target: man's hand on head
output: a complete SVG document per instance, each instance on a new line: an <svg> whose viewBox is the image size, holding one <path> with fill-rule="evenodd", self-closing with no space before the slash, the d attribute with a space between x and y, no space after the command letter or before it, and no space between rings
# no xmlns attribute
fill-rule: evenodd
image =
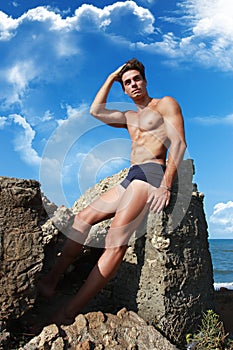
<svg viewBox="0 0 233 350"><path fill-rule="evenodd" d="M125 65L124 63L123 65L122 65L119 67L113 72L112 73L113 77L114 75L115 81L118 81L119 83L120 79L119 74Z"/></svg>

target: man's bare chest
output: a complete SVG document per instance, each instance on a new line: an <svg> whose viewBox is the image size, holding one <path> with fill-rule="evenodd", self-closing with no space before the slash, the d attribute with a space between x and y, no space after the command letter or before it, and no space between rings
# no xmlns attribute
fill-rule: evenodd
<svg viewBox="0 0 233 350"><path fill-rule="evenodd" d="M159 112L153 110L145 109L145 110L138 112L132 113L127 119L128 128L129 132L133 133L138 132L144 133L149 132L161 132L161 129L165 128L164 127L164 123L163 118Z"/></svg>

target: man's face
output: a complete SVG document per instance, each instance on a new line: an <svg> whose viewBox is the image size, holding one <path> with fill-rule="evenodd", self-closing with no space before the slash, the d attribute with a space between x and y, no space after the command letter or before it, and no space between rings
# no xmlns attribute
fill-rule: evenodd
<svg viewBox="0 0 233 350"><path fill-rule="evenodd" d="M135 70L130 70L126 72L125 72L122 77L123 87L126 94L133 99L136 99L145 95L146 91L146 87L147 83L146 80L144 80L139 71Z"/></svg>

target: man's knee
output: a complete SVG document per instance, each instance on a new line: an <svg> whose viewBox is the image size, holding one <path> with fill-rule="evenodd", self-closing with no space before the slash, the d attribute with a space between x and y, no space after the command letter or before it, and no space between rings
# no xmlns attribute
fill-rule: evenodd
<svg viewBox="0 0 233 350"><path fill-rule="evenodd" d="M82 211L81 211L75 215L72 227L76 230L80 232L85 234L88 233L91 227L90 216L88 216L88 214L85 209Z"/></svg>

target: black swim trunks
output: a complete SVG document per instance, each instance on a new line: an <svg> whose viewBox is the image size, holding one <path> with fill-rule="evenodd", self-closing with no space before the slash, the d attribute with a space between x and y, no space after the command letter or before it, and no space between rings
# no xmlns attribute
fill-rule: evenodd
<svg viewBox="0 0 233 350"><path fill-rule="evenodd" d="M165 169L166 167L160 164L152 162L148 162L148 163L139 164L137 165L133 165L129 170L128 174L124 180L120 183L124 188L127 188L130 183L134 180L140 180L148 183L155 187L159 187L164 174Z"/></svg>

